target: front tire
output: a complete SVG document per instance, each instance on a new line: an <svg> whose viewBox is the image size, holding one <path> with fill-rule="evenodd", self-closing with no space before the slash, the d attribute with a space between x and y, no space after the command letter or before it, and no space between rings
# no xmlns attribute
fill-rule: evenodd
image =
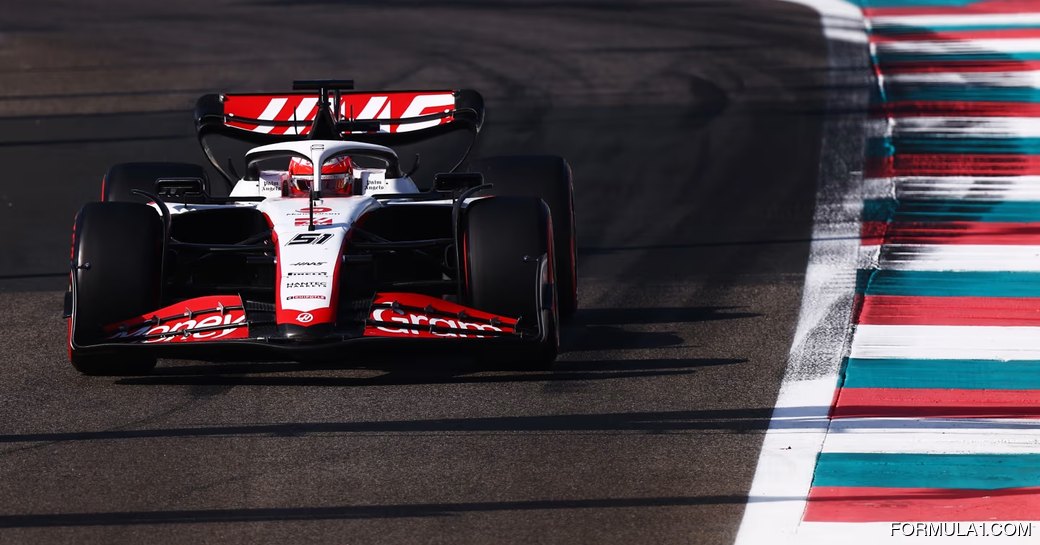
<svg viewBox="0 0 1040 545"><path fill-rule="evenodd" d="M142 315L158 309L161 298L161 283L164 233L161 218L153 208L142 204L122 202L87 203L76 217L73 245L73 280L76 284L70 328L70 360L75 370L88 375L146 374L156 365L155 358L136 356L107 356L90 353L74 347L103 342L107 336L103 326Z"/></svg>
<svg viewBox="0 0 1040 545"><path fill-rule="evenodd" d="M529 197L491 197L473 202L467 207L463 245L465 252L463 270L466 302L473 308L504 316L521 318L517 328L536 330L541 316L543 336L527 350L516 353L517 359L527 367L543 368L551 365L557 356L559 344L555 268L553 261L553 226L548 207L541 199ZM541 258L548 259L544 271L540 270Z"/></svg>
<svg viewBox="0 0 1040 545"><path fill-rule="evenodd" d="M548 206L552 219L553 231L554 261L558 281L559 315L566 319L573 315L577 308L576 234L572 174L570 166L562 157L549 155L520 155L516 156L496 156L479 159L469 164L469 170L483 174L484 182L494 184L488 194L500 196L540 197Z"/></svg>

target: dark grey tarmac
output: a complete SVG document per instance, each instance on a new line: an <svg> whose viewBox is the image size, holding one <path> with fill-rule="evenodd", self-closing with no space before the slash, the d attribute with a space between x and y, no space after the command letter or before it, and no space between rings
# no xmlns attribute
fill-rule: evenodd
<svg viewBox="0 0 1040 545"><path fill-rule="evenodd" d="M56 2L6 1L0 16L0 330L0 543L729 543L734 537L794 332L808 252L825 111L826 47L815 12L781 1L320 1L267 0ZM489 101L481 154L548 152L568 157L575 173L581 308L564 333L565 352L552 372L488 371L460 361L345 362L338 366L164 361L152 377L81 377L66 362L61 304L72 219L81 204L98 197L101 176L111 163L132 160L202 160L192 132L191 108L199 93L286 89L293 78L354 77L360 89L473 87Z"/></svg>

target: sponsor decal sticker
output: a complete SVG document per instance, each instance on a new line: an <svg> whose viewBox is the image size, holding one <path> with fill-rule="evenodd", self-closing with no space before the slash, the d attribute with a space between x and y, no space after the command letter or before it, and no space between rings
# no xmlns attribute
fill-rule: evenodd
<svg viewBox="0 0 1040 545"><path fill-rule="evenodd" d="M322 266L326 264L328 262L308 262L304 261L306 262L299 262L293 263L289 266Z"/></svg>
<svg viewBox="0 0 1040 545"><path fill-rule="evenodd" d="M329 207L315 206L314 209L314 215L323 215L334 214L333 209ZM294 212L290 212L286 215L293 216L298 216L302 215L309 216L310 214L310 208L302 208Z"/></svg>
<svg viewBox="0 0 1040 545"><path fill-rule="evenodd" d="M333 235L328 233L320 234L322 233L301 233L296 235L288 241L286 245L305 245L312 244L319 245L323 244L332 238L333 238Z"/></svg>
<svg viewBox="0 0 1040 545"><path fill-rule="evenodd" d="M287 275L290 276L328 276L328 273L325 271L312 271L310 272L288 272Z"/></svg>
<svg viewBox="0 0 1040 545"><path fill-rule="evenodd" d="M313 315L309 313L305 312L299 314L296 318L298 322L303 323L310 323L313 319Z"/></svg>
<svg viewBox="0 0 1040 545"><path fill-rule="evenodd" d="M398 315L391 309L383 307L374 310L371 314L372 320L379 322L393 322L402 324L402 327L390 327L385 325L375 326L380 332L405 336L427 336L431 334L437 337L485 338L479 332L501 332L502 329L490 324L469 322L441 317L432 317L422 314L408 312L403 315ZM408 326L428 325L463 330L472 330L472 334L445 332L428 332L408 327Z"/></svg>
<svg viewBox="0 0 1040 545"><path fill-rule="evenodd" d="M319 226L332 226L332 217L314 217L314 225ZM311 221L308 217L298 217L292 220L292 225L299 227L310 225Z"/></svg>
<svg viewBox="0 0 1040 545"><path fill-rule="evenodd" d="M286 297L286 300L295 300L316 299L326 299L327 297L323 295L294 295Z"/></svg>
<svg viewBox="0 0 1040 545"><path fill-rule="evenodd" d="M328 286L328 283L325 281L306 281L304 282L289 282L285 285L287 289L298 288L323 288Z"/></svg>
<svg viewBox="0 0 1040 545"><path fill-rule="evenodd" d="M137 330L119 333L111 337L113 339L125 337L133 337L171 333L177 333L202 328L224 325L229 326L243 324L246 318L244 312L232 312L223 316L215 315L197 320L190 319L170 324L154 325L147 325ZM198 341L203 340L214 340L224 338L236 333L235 338L244 336L246 329L242 326L223 329L165 336L140 341L145 344Z"/></svg>
<svg viewBox="0 0 1040 545"><path fill-rule="evenodd" d="M317 110L315 97L268 95L232 95L226 95L224 102L225 124L239 129L266 134L308 134ZM359 119L379 120L445 112L445 117L423 122L402 125L396 124L382 124L380 129L389 132L407 132L446 123L454 119L450 113L456 101L451 91L427 92L411 92L391 91L376 94L360 93L345 93L341 98L341 116ZM249 118L270 121L294 121L292 125L276 127L243 121L237 118Z"/></svg>

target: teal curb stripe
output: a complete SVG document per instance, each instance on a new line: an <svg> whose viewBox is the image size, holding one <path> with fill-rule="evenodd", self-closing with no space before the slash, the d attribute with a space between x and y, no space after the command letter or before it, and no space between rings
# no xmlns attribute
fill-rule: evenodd
<svg viewBox="0 0 1040 545"><path fill-rule="evenodd" d="M929 136L910 136L888 137L869 137L866 150L868 157L883 157L892 156L897 153L918 154L999 154L1032 155L1040 154L1040 137L989 137Z"/></svg>
<svg viewBox="0 0 1040 545"><path fill-rule="evenodd" d="M1040 52L1026 51L997 52L993 51L979 51L977 52L953 53L944 52L938 53L911 53L879 52L875 54L875 60L882 65L894 63L904 63L913 62L918 63L941 62L994 61L1000 62L1023 61L1033 61L1040 60Z"/></svg>
<svg viewBox="0 0 1040 545"><path fill-rule="evenodd" d="M1019 297L1040 297L1040 272L1009 272L911 271L877 270L870 275L864 293L868 295L934 296Z"/></svg>
<svg viewBox="0 0 1040 545"><path fill-rule="evenodd" d="M868 157L888 157L894 155L896 150L893 146L891 137L872 137L867 139L866 148L866 153Z"/></svg>
<svg viewBox="0 0 1040 545"><path fill-rule="evenodd" d="M962 102L985 101L1035 103L1040 102L1040 89L1027 87L993 87L973 86L901 85L890 82L886 87L886 96L888 101L949 101Z"/></svg>
<svg viewBox="0 0 1040 545"><path fill-rule="evenodd" d="M915 153L919 154L940 153L973 154L1020 154L1031 155L1040 154L1040 137L995 137L989 138L965 137L923 136L899 136L892 139L892 146L896 153Z"/></svg>
<svg viewBox="0 0 1040 545"><path fill-rule="evenodd" d="M1000 390L1040 390L1040 361L952 360L864 359L848 358L843 387L855 388L950 389L973 390L985 389Z"/></svg>
<svg viewBox="0 0 1040 545"><path fill-rule="evenodd" d="M1040 486L1040 454L908 454L820 453L812 486L908 488L980 489L990 490L996 489Z"/></svg>
<svg viewBox="0 0 1040 545"><path fill-rule="evenodd" d="M917 200L869 199L864 201L862 217L864 221L931 222L951 222L955 221L974 222L1033 223L1040 222L1040 201L965 201Z"/></svg>
<svg viewBox="0 0 1040 545"><path fill-rule="evenodd" d="M863 201L862 221L883 222L887 222L893 218L900 203L896 199L867 199Z"/></svg>
<svg viewBox="0 0 1040 545"><path fill-rule="evenodd" d="M982 24L968 25L926 25L922 24L908 25L876 25L871 28L871 33L876 35L893 36L912 34L939 33L944 32L957 32L992 31L1040 29L1040 24L1032 23L1017 24L1011 23L991 25Z"/></svg>
<svg viewBox="0 0 1040 545"><path fill-rule="evenodd" d="M856 271L855 290L855 294L863 294L867 292L867 289L876 273L881 272L877 269L870 268L872 269L859 269Z"/></svg>

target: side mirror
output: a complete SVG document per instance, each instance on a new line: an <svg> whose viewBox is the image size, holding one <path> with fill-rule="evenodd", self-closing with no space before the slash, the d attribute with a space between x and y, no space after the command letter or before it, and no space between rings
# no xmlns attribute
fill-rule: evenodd
<svg viewBox="0 0 1040 545"><path fill-rule="evenodd" d="M469 189L483 185L483 175L480 173L472 173L460 172L458 173L439 173L435 175L433 187L437 191L452 192Z"/></svg>
<svg viewBox="0 0 1040 545"><path fill-rule="evenodd" d="M200 196L204 194L204 183L201 178L191 177L183 178L162 178L157 180L155 186L157 195L163 198L177 200L175 199L195 196Z"/></svg>

